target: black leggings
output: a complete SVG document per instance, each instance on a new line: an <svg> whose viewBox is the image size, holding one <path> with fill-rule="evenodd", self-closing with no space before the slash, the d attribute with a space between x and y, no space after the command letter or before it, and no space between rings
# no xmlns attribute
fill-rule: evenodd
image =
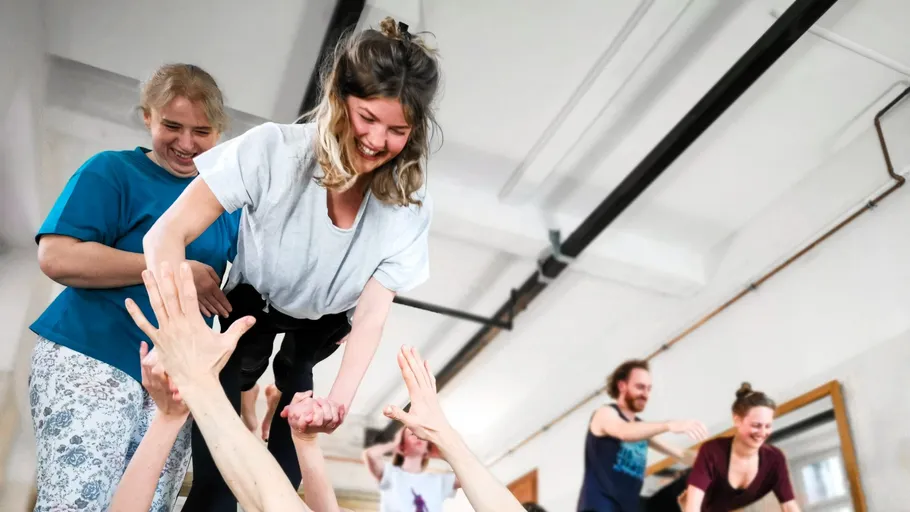
<svg viewBox="0 0 910 512"><path fill-rule="evenodd" d="M250 389L267 369L275 336L280 333L286 334L281 347L273 362L276 386L282 394L275 414L271 422L268 448L296 490L301 483L301 474L287 419L279 417L282 409L290 403L295 393L313 389L313 366L333 353L351 328L346 313L326 315L316 320L295 319L274 310L264 311L265 302L257 291L249 285L240 285L226 295L232 306L231 316L221 320L222 333L237 319L250 315L256 317L256 323L242 338L220 375L221 384L235 411L240 412L241 392ZM200 431L194 423L192 430L193 483L183 509L189 512L202 511L237 511L237 502L216 466Z"/></svg>

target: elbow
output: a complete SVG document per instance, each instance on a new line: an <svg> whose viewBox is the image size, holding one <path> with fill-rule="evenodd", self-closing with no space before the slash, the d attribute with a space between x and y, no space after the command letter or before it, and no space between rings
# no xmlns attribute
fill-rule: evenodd
<svg viewBox="0 0 910 512"><path fill-rule="evenodd" d="M49 278L57 282L65 278L66 274L65 264L66 258L62 257L58 248L54 244L48 243L39 243L37 258L40 270Z"/></svg>
<svg viewBox="0 0 910 512"><path fill-rule="evenodd" d="M154 251L160 243L161 221L157 220L145 235L143 236L142 241L143 253L148 254Z"/></svg>

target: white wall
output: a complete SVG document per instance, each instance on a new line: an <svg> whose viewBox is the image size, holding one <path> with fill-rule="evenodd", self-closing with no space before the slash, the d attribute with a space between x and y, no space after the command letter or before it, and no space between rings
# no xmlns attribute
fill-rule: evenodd
<svg viewBox="0 0 910 512"><path fill-rule="evenodd" d="M162 0L149 5L111 0L48 0L47 21L50 53L143 81L162 63L177 61L198 64L214 75L225 93L227 102L232 108L268 119L279 118L287 121L289 108L293 118L300 103L335 0L319 0L312 2L277 0L247 2L242 0L186 2L175 0Z"/></svg>
<svg viewBox="0 0 910 512"><path fill-rule="evenodd" d="M42 2L35 0L13 0L3 2L0 8L0 79L0 219L0 245L26 244L37 227L42 213L43 199L36 185L40 160L41 115L47 73L44 48L44 31L42 19Z"/></svg>

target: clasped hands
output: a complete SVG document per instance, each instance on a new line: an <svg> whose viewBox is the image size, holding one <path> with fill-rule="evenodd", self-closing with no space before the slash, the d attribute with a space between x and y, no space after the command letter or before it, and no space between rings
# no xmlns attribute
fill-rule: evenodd
<svg viewBox="0 0 910 512"><path fill-rule="evenodd" d="M148 389L169 389L172 395L169 400L160 393L152 394L161 409L175 408L179 411L182 406L181 391L188 387L217 382L218 375L228 360L242 335L255 324L254 317L244 317L234 322L225 333L217 333L206 324L201 313L192 269L188 263L181 264L177 277L167 263L162 263L158 280L149 270L144 271L142 276L159 328L153 327L133 300L127 299L126 307L133 320L155 346L151 353L141 350L144 386ZM326 398L313 398L312 392L296 394L290 405L281 412L281 417L287 418L296 437L333 432L344 420L346 408Z"/></svg>

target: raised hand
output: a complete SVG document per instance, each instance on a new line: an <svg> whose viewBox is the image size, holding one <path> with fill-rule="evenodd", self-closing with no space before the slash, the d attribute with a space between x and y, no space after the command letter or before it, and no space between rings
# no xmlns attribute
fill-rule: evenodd
<svg viewBox="0 0 910 512"><path fill-rule="evenodd" d="M189 413L187 406L180 400L175 398L168 378L157 356L157 352L150 353L145 342L140 343L141 379L142 385L148 392L156 404L159 413L170 418L180 419L181 417L185 420Z"/></svg>
<svg viewBox="0 0 910 512"><path fill-rule="evenodd" d="M210 266L197 261L188 261L192 272L200 309L203 314L208 317L215 315L219 315L226 318L232 310L230 303L221 289L221 280L216 271Z"/></svg>
<svg viewBox="0 0 910 512"><path fill-rule="evenodd" d="M346 412L344 405L340 405L326 398L314 398L311 390L294 395L290 404L281 411L280 416L288 419L293 434L301 439L320 433L332 433L343 422Z"/></svg>
<svg viewBox="0 0 910 512"><path fill-rule="evenodd" d="M178 388L182 383L201 376L217 377L241 337L255 322L254 317L245 317L234 322L225 333L217 333L206 324L201 315L192 272L189 263L181 263L179 279L175 278L167 262L161 264L160 278L157 282L151 271L145 270L142 275L158 325L157 329L150 324L136 304L130 299L126 299L126 306L135 323L151 340L166 372Z"/></svg>
<svg viewBox="0 0 910 512"><path fill-rule="evenodd" d="M673 433L682 433L687 435L695 441L700 441L708 437L708 432L705 426L701 422L693 420L678 420L668 422L669 431Z"/></svg>
<svg viewBox="0 0 910 512"><path fill-rule="evenodd" d="M400 422L420 438L435 444L440 442L440 433L450 431L451 427L439 404L436 388L436 380L427 363L421 359L417 350L411 347L402 346L397 358L401 373L408 391L411 405L408 413L396 406L390 405L385 408L384 415Z"/></svg>

